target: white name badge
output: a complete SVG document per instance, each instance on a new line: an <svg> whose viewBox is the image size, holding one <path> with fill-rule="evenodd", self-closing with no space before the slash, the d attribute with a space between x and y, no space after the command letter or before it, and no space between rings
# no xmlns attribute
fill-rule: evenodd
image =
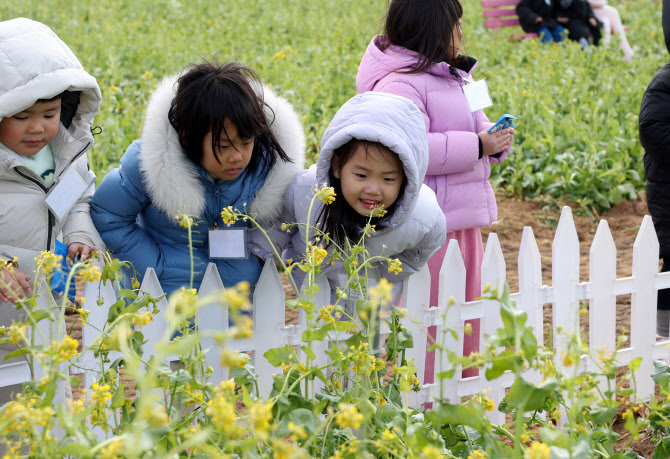
<svg viewBox="0 0 670 459"><path fill-rule="evenodd" d="M482 78L482 80L470 82L462 87L470 108L471 112L483 109L492 106L493 104L492 100L491 100L486 82Z"/></svg>
<svg viewBox="0 0 670 459"><path fill-rule="evenodd" d="M45 199L46 204L57 218L61 220L78 200L95 179L92 179L87 183L72 166L70 167L60 179L57 185L50 190Z"/></svg>
<svg viewBox="0 0 670 459"><path fill-rule="evenodd" d="M229 229L223 229L209 230L209 257L215 259L220 258L248 258L247 233L247 229L241 229L231 228Z"/></svg>

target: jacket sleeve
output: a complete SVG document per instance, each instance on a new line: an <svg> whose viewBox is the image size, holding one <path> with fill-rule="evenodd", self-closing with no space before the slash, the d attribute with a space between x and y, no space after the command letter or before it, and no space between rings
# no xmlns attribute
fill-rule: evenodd
<svg viewBox="0 0 670 459"><path fill-rule="evenodd" d="M151 202L144 187L139 166L139 147L132 144L121 161L120 167L110 172L103 180L94 195L91 204L91 216L102 238L113 255L123 261L130 261L138 273L142 276L148 267L154 268L159 278L162 272L163 259L157 243L151 239L137 223L137 217Z"/></svg>
<svg viewBox="0 0 670 459"><path fill-rule="evenodd" d="M281 229L282 223L294 223L296 219L294 208L294 193L296 182L301 173L298 173L287 187L284 193L283 208L279 217L273 222L262 228L267 232L267 237L257 228L251 231L249 242L250 251L261 259L274 258L278 263L277 254L281 256L284 250L290 245L292 237L298 228L294 225L286 230Z"/></svg>
<svg viewBox="0 0 670 459"><path fill-rule="evenodd" d="M429 148L429 160L426 175L445 175L470 171L474 169L479 156L479 141L476 133L468 131L431 132L430 123L423 97L414 87L409 84L401 82L391 82L381 87L374 89L402 96L413 101L423 114L426 129Z"/></svg>
<svg viewBox="0 0 670 459"><path fill-rule="evenodd" d="M653 159L661 163L670 164L670 64L666 64L654 77L646 90L642 100L639 118L639 137L643 148Z"/></svg>
<svg viewBox="0 0 670 459"><path fill-rule="evenodd" d="M522 26L525 29L523 26L527 26L533 24L538 17L541 17L535 11L531 9L529 0L520 0L516 7L516 11Z"/></svg>
<svg viewBox="0 0 670 459"><path fill-rule="evenodd" d="M81 243L90 246L96 246L103 250L105 249L103 242L92 220L90 213L90 204L95 188L95 174L89 169L86 155L82 155L73 165L84 180L91 183L89 187L69 211L62 228L64 245L69 245L73 243Z"/></svg>
<svg viewBox="0 0 670 459"><path fill-rule="evenodd" d="M426 228L424 236L416 246L405 250L394 257L388 258L398 258L401 262L402 272L395 274L385 269L381 269L381 275L391 282L397 282L402 281L423 268L431 257L443 246L446 241L447 230L445 217L442 211L436 205L435 220L431 228Z"/></svg>

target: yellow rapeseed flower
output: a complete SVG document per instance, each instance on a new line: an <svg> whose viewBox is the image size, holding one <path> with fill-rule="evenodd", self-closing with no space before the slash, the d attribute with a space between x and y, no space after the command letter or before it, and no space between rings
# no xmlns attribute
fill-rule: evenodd
<svg viewBox="0 0 670 459"><path fill-rule="evenodd" d="M250 284L246 281L241 281L236 286L223 290L221 294L221 302L229 306L229 310L249 310L251 306L249 299L250 293Z"/></svg>
<svg viewBox="0 0 670 459"><path fill-rule="evenodd" d="M333 187L329 187L325 184L321 184L321 186L315 185L314 188L314 192L317 198L321 200L324 204L328 205L333 203L336 199L336 194Z"/></svg>
<svg viewBox="0 0 670 459"><path fill-rule="evenodd" d="M468 457L468 459L486 459L486 454L479 450L474 450Z"/></svg>
<svg viewBox="0 0 670 459"><path fill-rule="evenodd" d="M312 246L307 249L308 253L307 259L308 263L313 266L317 266L321 264L327 255L328 254L326 250L319 246Z"/></svg>
<svg viewBox="0 0 670 459"><path fill-rule="evenodd" d="M369 289L370 298L375 302L377 302L383 306L387 305L393 298L392 291L393 285L384 278L381 278L377 284L377 285Z"/></svg>
<svg viewBox="0 0 670 459"><path fill-rule="evenodd" d="M12 323L7 334L10 342L17 345L25 339L27 331L27 327L25 325L17 323Z"/></svg>
<svg viewBox="0 0 670 459"><path fill-rule="evenodd" d="M551 451L548 445L540 442L533 442L530 446L526 451L524 457L526 459L550 459L551 455Z"/></svg>
<svg viewBox="0 0 670 459"><path fill-rule="evenodd" d="M398 274L402 272L401 261L397 258L396 258L392 260L389 260L389 265L388 272L391 273Z"/></svg>
<svg viewBox="0 0 670 459"><path fill-rule="evenodd" d="M222 210L221 214L224 224L229 225L235 223L239 217L240 216L233 212L235 212L232 206L228 206Z"/></svg>
<svg viewBox="0 0 670 459"><path fill-rule="evenodd" d="M423 457L427 459L439 459L443 457L443 456L441 452L437 447L430 445L424 447L421 451Z"/></svg>
<svg viewBox="0 0 670 459"><path fill-rule="evenodd" d="M67 361L77 355L79 342L68 335L66 335L61 342L57 342L53 341L47 352L54 354L56 361L61 362Z"/></svg>
<svg viewBox="0 0 670 459"><path fill-rule="evenodd" d="M102 275L99 267L93 265L89 263L82 267L78 272L84 282L90 282L92 283L100 280Z"/></svg>
<svg viewBox="0 0 670 459"><path fill-rule="evenodd" d="M342 428L350 427L356 430L360 427L364 417L357 409L354 405L343 403L339 403L338 408L339 410L335 417L335 424Z"/></svg>
<svg viewBox="0 0 670 459"><path fill-rule="evenodd" d="M249 414L248 421L251 427L261 439L266 438L272 419L272 409L273 405L270 403L257 403L249 409Z"/></svg>
<svg viewBox="0 0 670 459"><path fill-rule="evenodd" d="M54 254L48 251L42 251L35 259L37 267L42 271L48 274L54 270L60 267L62 256Z"/></svg>
<svg viewBox="0 0 670 459"><path fill-rule="evenodd" d="M287 427L291 435L291 440L294 441L305 440L309 437L303 425L296 426L294 422L288 421Z"/></svg>
<svg viewBox="0 0 670 459"><path fill-rule="evenodd" d="M148 324L152 322L153 318L153 314L152 311L146 311L141 313L135 314L132 319L132 325L138 326L139 329Z"/></svg>
<svg viewBox="0 0 670 459"><path fill-rule="evenodd" d="M116 438L99 450L98 457L101 459L120 459L123 457L122 453L123 447L123 443L121 439Z"/></svg>
<svg viewBox="0 0 670 459"><path fill-rule="evenodd" d="M223 366L232 368L236 366L242 368L246 365L249 359L249 355L241 353L238 350L230 351L224 349L221 352L221 365Z"/></svg>

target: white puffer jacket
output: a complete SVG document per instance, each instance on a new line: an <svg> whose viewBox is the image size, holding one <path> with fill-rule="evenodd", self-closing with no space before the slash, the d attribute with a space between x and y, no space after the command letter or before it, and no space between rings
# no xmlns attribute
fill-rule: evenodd
<svg viewBox="0 0 670 459"><path fill-rule="evenodd" d="M51 145L55 161L55 176L51 188L47 187L44 180L9 154L0 150L0 257L6 260L18 257L18 268L27 273L34 271L34 257L42 250L53 250L56 238L60 235L66 245L76 242L103 248L102 241L92 222L89 211L95 176L89 169L86 152L94 143L91 128L93 120L100 108L101 93L95 78L88 74L68 47L46 25L24 18L0 22L0 121L30 107L39 99L49 99L63 93L61 123L59 130ZM44 201L49 190L57 185L69 167L74 167L83 179L92 183L60 222L51 212Z"/></svg>

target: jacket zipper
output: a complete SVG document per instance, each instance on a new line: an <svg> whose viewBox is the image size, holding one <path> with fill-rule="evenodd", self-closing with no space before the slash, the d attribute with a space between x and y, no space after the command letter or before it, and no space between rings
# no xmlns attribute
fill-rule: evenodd
<svg viewBox="0 0 670 459"><path fill-rule="evenodd" d="M51 211L47 206L48 212L48 226L47 241L46 250L49 251L51 250L51 242L53 235L53 227L55 224L55 217ZM40 187L46 195L48 193L49 189L44 185L37 180L28 176L20 171L21 170L14 168L15 172L22 177L26 179ZM88 148L91 142L88 142L84 148L68 163L64 170L67 170Z"/></svg>
<svg viewBox="0 0 670 459"><path fill-rule="evenodd" d="M48 212L48 226L47 243L46 250L49 251L51 250L51 243L54 221L54 217L50 209L47 206ZM37 180L26 175L19 170L15 168L15 172L22 177L39 186L43 191L46 195L48 192L48 188Z"/></svg>

